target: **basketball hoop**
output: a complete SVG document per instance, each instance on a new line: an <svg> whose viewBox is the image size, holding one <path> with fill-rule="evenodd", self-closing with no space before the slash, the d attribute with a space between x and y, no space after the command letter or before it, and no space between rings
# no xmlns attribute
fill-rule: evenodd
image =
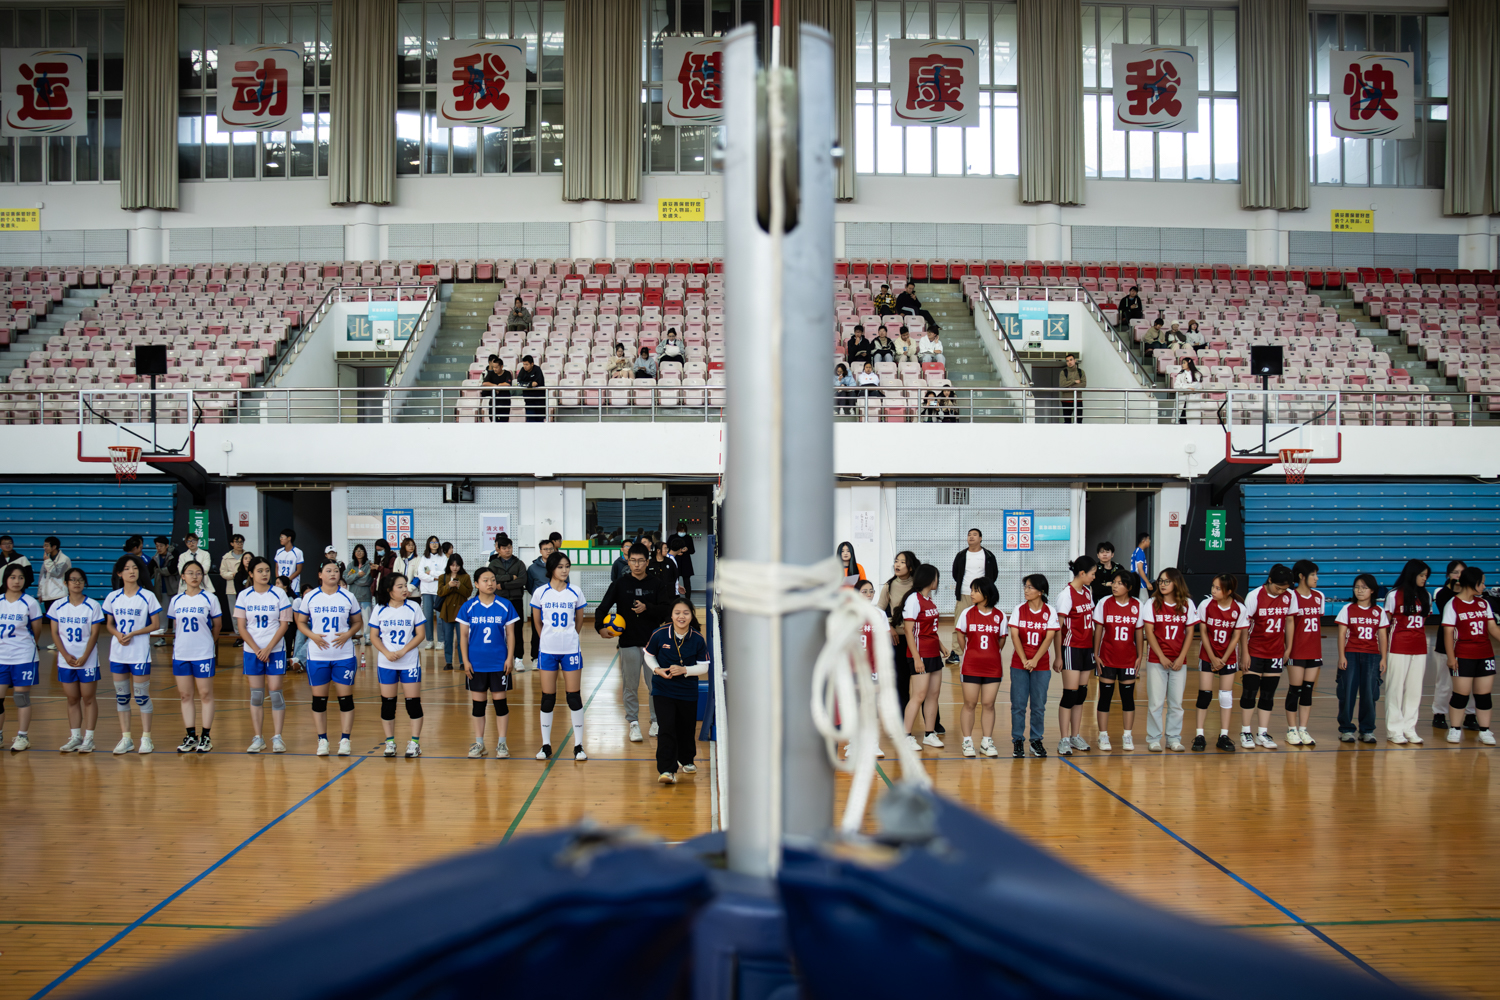
<svg viewBox="0 0 1500 1000"><path fill-rule="evenodd" d="M1283 466L1287 484L1300 484L1305 482L1305 474L1314 449L1304 448L1285 448L1279 450L1280 461Z"/></svg>
<svg viewBox="0 0 1500 1000"><path fill-rule="evenodd" d="M138 446L120 445L108 446L109 457L116 474L117 484L126 479L135 480L142 449Z"/></svg>

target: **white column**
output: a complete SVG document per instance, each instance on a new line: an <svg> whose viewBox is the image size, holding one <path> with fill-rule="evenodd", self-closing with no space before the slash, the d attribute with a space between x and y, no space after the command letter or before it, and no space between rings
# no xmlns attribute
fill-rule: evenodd
<svg viewBox="0 0 1500 1000"><path fill-rule="evenodd" d="M1273 209L1264 209L1254 212L1255 217L1248 233L1248 245L1249 263L1253 265L1276 266L1285 262L1281 259L1281 234L1279 228L1279 213Z"/></svg>
<svg viewBox="0 0 1500 1000"><path fill-rule="evenodd" d="M1494 267L1493 245L1494 241L1491 235L1491 224L1488 216L1469 216L1467 220L1467 232L1459 237L1458 260L1458 268L1489 269Z"/></svg>
<svg viewBox="0 0 1500 1000"><path fill-rule="evenodd" d="M1158 495L1155 514L1156 523L1153 527L1153 551L1150 563L1158 569L1178 565L1183 527L1188 512L1189 490L1186 486L1164 486Z"/></svg>
<svg viewBox="0 0 1500 1000"><path fill-rule="evenodd" d="M345 225L345 259L364 261L381 259L381 247L379 215L379 206L368 204L358 204L351 206L353 221Z"/></svg>
<svg viewBox="0 0 1500 1000"><path fill-rule="evenodd" d="M1070 484L1070 561L1088 553L1086 536L1087 524L1087 494L1085 484L1080 482Z"/></svg>
<svg viewBox="0 0 1500 1000"><path fill-rule="evenodd" d="M1060 206L1050 203L1043 203L1036 206L1036 221L1033 227L1032 254L1033 259L1046 260L1061 260L1063 256L1061 210Z"/></svg>
<svg viewBox="0 0 1500 1000"><path fill-rule="evenodd" d="M330 543L335 549L340 559L347 564L351 561L351 548L348 533L348 488L335 486L330 492Z"/></svg>
<svg viewBox="0 0 1500 1000"><path fill-rule="evenodd" d="M610 256L607 237L607 219L605 202L592 200L579 203L581 215L580 221L570 223L570 254L576 258L604 258Z"/></svg>
<svg viewBox="0 0 1500 1000"><path fill-rule="evenodd" d="M151 209L143 209L136 212L135 227L129 234L128 247L128 260L131 265L167 263L166 240L166 232L162 227L162 211Z"/></svg>

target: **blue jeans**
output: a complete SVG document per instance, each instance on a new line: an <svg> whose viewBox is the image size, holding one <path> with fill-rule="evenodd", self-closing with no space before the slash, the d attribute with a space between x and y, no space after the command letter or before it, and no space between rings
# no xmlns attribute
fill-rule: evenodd
<svg viewBox="0 0 1500 1000"><path fill-rule="evenodd" d="M457 638L458 624L445 621L439 616L437 620L438 635L443 646L445 661L445 666L451 666L453 662L453 648Z"/></svg>
<svg viewBox="0 0 1500 1000"><path fill-rule="evenodd" d="M421 601L426 628L426 639L431 642L438 638L437 622L440 618L437 614L438 599L436 594L421 594Z"/></svg>
<svg viewBox="0 0 1500 1000"><path fill-rule="evenodd" d="M1052 674L1049 669L1029 671L1011 667L1011 691L1012 740L1026 739L1037 740L1043 739L1047 695ZM1027 717L1028 701L1030 713L1030 737L1027 736Z"/></svg>
<svg viewBox="0 0 1500 1000"><path fill-rule="evenodd" d="M361 602L362 625L360 637L356 638L363 638L365 642L368 642L370 635L370 624L373 607L372 602Z"/></svg>
<svg viewBox="0 0 1500 1000"><path fill-rule="evenodd" d="M1381 684L1379 665L1380 659L1378 653L1345 653L1348 668L1337 671L1336 690L1338 701L1338 728L1340 733L1352 733L1356 731L1353 719L1356 698L1358 700L1358 733L1373 733L1376 726L1375 703L1379 697Z"/></svg>
<svg viewBox="0 0 1500 1000"><path fill-rule="evenodd" d="M299 630L297 629L294 647L294 653L293 658L297 661L305 664L307 661L307 652L308 638Z"/></svg>

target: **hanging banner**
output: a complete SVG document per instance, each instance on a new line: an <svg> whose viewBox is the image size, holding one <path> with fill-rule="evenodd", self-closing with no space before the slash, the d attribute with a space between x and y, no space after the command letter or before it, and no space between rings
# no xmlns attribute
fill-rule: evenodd
<svg viewBox="0 0 1500 1000"><path fill-rule="evenodd" d="M722 57L722 39L680 36L670 36L663 39L663 92L662 125L687 125L722 124L724 120L721 61Z"/></svg>
<svg viewBox="0 0 1500 1000"><path fill-rule="evenodd" d="M0 48L0 87L4 87L0 107L3 111L0 136L10 137L34 135L88 135L86 49L30 49Z"/></svg>
<svg viewBox="0 0 1500 1000"><path fill-rule="evenodd" d="M300 131L302 127L303 97L303 50L300 44L288 45L221 46L218 51L217 133L242 131Z"/></svg>
<svg viewBox="0 0 1500 1000"><path fill-rule="evenodd" d="M892 126L942 126L977 127L979 123L978 108L978 42L964 40L922 40L890 39Z"/></svg>
<svg viewBox="0 0 1500 1000"><path fill-rule="evenodd" d="M441 40L437 47L437 77L439 84L439 98L436 125L442 128L482 126L487 127L523 127L525 123L526 43L524 39Z"/></svg>
<svg viewBox="0 0 1500 1000"><path fill-rule="evenodd" d="M1335 81L1330 99L1332 136L1350 138L1414 139L1415 127L1413 56L1403 53L1329 52L1330 80Z"/></svg>
<svg viewBox="0 0 1500 1000"><path fill-rule="evenodd" d="M1136 44L1112 44L1111 51L1113 74L1114 131L1198 132L1198 50L1196 46L1167 46Z"/></svg>

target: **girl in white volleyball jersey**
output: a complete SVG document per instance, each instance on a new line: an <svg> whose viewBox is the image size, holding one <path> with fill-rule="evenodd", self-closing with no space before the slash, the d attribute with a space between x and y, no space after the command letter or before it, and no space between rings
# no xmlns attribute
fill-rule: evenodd
<svg viewBox="0 0 1500 1000"><path fill-rule="evenodd" d="M402 572L383 575L371 621L372 644L377 652L377 677L381 700L381 720L385 735L383 755L390 758L396 755L394 731L396 710L396 686L401 685L410 722L410 737L404 754L408 758L419 757L423 715L420 694L421 667L419 650L425 638L425 618L420 604L409 599L408 579Z"/></svg>
<svg viewBox="0 0 1500 1000"><path fill-rule="evenodd" d="M244 642L243 671L250 689L250 714L255 736L246 753L260 753L266 746L263 736L264 707L269 689L274 731L272 749L273 753L283 753L287 749L282 735L285 712L285 701L281 690L287 668L287 657L283 642L292 622L293 614L287 593L272 584L272 565L263 557L255 557L250 564L250 586L237 592L234 615L240 636Z"/></svg>
<svg viewBox="0 0 1500 1000"><path fill-rule="evenodd" d="M201 563L189 562L183 569L182 580L185 590L168 601L167 616L174 629L172 669L179 695L186 734L177 749L179 753L208 752L212 749L210 732L214 712L213 681L216 672L217 642L222 623L222 612L217 596L203 587L204 575ZM196 731L193 693L195 685L202 701L203 725L201 738Z"/></svg>
<svg viewBox="0 0 1500 1000"><path fill-rule="evenodd" d="M3 713L3 698L12 689L18 710L19 731L10 750L19 752L29 748L30 693L37 680L39 672L38 640L45 624L40 604L25 592L26 582L25 572L21 565L13 563L5 570L0 607L0 713ZM0 740L3 740L3 714L0 714Z"/></svg>
<svg viewBox="0 0 1500 1000"><path fill-rule="evenodd" d="M109 661L121 727L121 737L113 752L121 755L135 750L130 727L130 701L133 694L141 715L143 732L139 753L148 754L155 750L150 733L153 709L150 693L151 647L146 637L160 626L161 608L155 594L140 586L140 563L134 556L125 556L116 562L114 573L121 586L107 596L102 606L106 616L106 628L111 636Z"/></svg>
<svg viewBox="0 0 1500 1000"><path fill-rule="evenodd" d="M540 714L543 746L535 756L543 761L552 755L551 738L553 709L555 705L558 671L563 673L566 697L573 729L575 760L587 760L584 744L584 708L581 696L581 676L582 660L579 633L581 626L579 613L588 603L579 590L569 583L570 558L560 551L554 551L545 563L548 582L531 595L532 624L540 638L537 668L540 672L542 691Z"/></svg>
<svg viewBox="0 0 1500 1000"><path fill-rule="evenodd" d="M298 631L307 638L306 662L317 741L316 756L328 756L330 747L327 732L328 689L331 682L336 688L341 716L341 735L337 755L350 756L354 704L352 688L359 667L352 641L362 626L361 606L352 593L341 586L341 570L336 562L326 562L319 569L320 588L305 593L296 612L295 619Z"/></svg>
<svg viewBox="0 0 1500 1000"><path fill-rule="evenodd" d="M93 753L94 736L98 715L96 692L99 675L98 644L103 631L105 616L101 603L84 595L88 577L82 568L73 567L64 575L68 596L53 602L47 612L58 653L57 662L58 678L67 699L67 710L71 732L69 740L60 747L61 752Z"/></svg>

